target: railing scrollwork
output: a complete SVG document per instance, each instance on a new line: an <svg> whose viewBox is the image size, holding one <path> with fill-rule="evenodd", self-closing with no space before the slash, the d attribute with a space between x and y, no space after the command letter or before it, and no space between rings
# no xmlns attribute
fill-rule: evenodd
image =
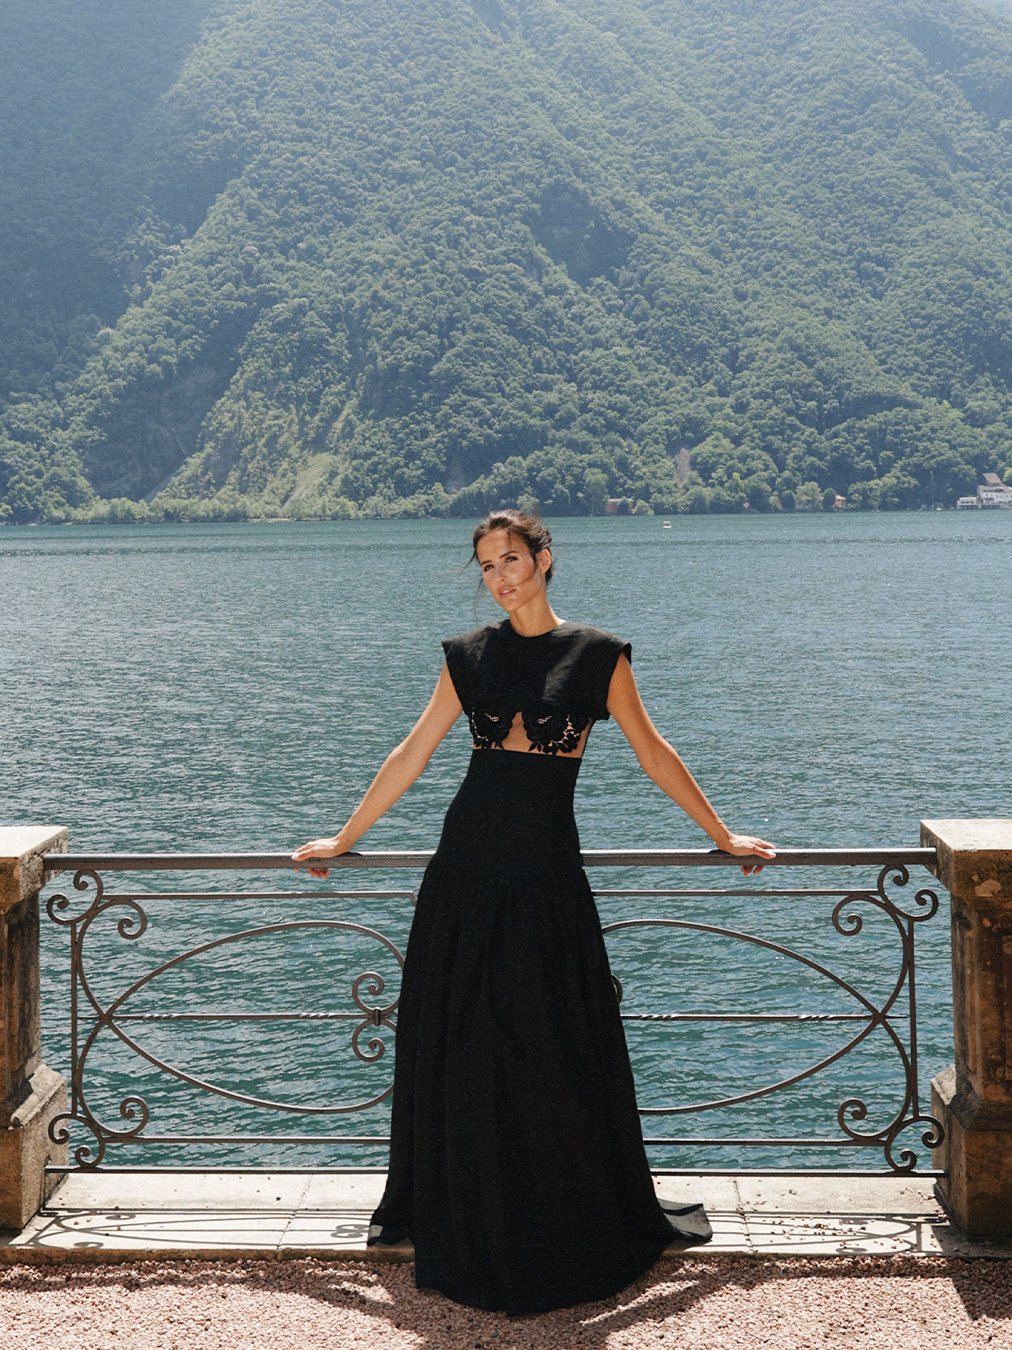
<svg viewBox="0 0 1012 1350"><path fill-rule="evenodd" d="M340 944L350 937L384 956L383 963L399 974L404 964L400 947L377 928L345 918L321 917L303 906L295 916L215 936L161 960L111 996L100 993L91 969L93 938L110 916L118 939L134 944L148 932L151 903L213 897L203 893L109 893L101 864L122 870L158 868L157 859L91 859L76 868L71 885L85 900L74 913L74 894L50 893L45 907L51 922L70 935L70 1109L53 1119L49 1135L55 1143L70 1143L77 1168L101 1167L111 1149L185 1142L186 1135L149 1133L158 1107L133 1090L110 1108L120 1119L111 1120L92 1105L89 1068L97 1043L112 1040L167 1081L174 1081L207 1096L254 1110L306 1117L346 1117L378 1107L392 1092L392 1057L386 1053L395 1029L399 992L374 962L349 980L345 1009L300 1011L137 1008L137 995L156 989L159 979L194 962L201 971L238 944L316 932L326 943ZM919 1166L919 1148L933 1149L942 1142L942 1123L921 1111L918 1080L915 929L935 916L940 905L936 891L921 887L902 905L891 892L910 883L910 871L902 852L864 851L881 864L874 885L843 890L600 890L599 897L676 899L742 896L824 897L836 900L829 916L834 933L849 941L861 936L872 913L887 919L898 939L897 958L885 989L869 993L813 956L765 936L720 923L666 915L620 918L602 925L607 936L647 930L735 944L793 963L850 1001L850 1011L638 1011L629 1008L630 980L613 975L617 998L627 1024L728 1023L851 1023L842 1042L810 1063L773 1081L698 1101L675 1100L641 1107L644 1118L695 1116L745 1107L821 1075L876 1036L895 1058L898 1074L892 1106L871 1105L860 1095L849 1095L835 1110L835 1138L766 1141L753 1138L648 1138L646 1143L671 1146L764 1143L874 1150L891 1173L909 1173ZM351 1100L287 1101L183 1067L144 1039L145 1024L278 1022L350 1023L347 1048L369 1074L385 1059L384 1079ZM291 904L378 895L415 901L413 891L250 892L242 899L284 899ZM378 1144L386 1137L281 1136L276 1143ZM668 860L659 853L600 854L611 865L657 865ZM217 1133L191 1137L204 1144L241 1142L244 1137ZM241 864L220 859L193 859L194 870ZM428 856L412 854L392 866L420 866ZM283 866L287 860L257 858L248 866ZM110 975L108 959L98 983L105 988ZM72 1141L73 1128L87 1132L82 1142ZM822 862L812 851L802 862ZM176 858L166 866L183 869Z"/></svg>

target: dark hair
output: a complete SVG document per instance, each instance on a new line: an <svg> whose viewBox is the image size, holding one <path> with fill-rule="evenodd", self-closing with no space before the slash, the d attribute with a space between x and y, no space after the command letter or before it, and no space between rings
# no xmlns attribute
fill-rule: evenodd
<svg viewBox="0 0 1012 1350"><path fill-rule="evenodd" d="M522 539L534 560L543 551L551 548L551 534L540 518L518 509L507 508L491 511L473 531L471 561L477 560L477 543L495 530L505 530L510 536ZM554 559L545 573L545 583L551 580L554 570Z"/></svg>

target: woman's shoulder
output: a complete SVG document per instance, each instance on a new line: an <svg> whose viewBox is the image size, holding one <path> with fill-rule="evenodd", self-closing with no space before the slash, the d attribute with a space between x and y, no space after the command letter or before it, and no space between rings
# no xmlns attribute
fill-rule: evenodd
<svg viewBox="0 0 1012 1350"><path fill-rule="evenodd" d="M565 691L596 720L605 721L610 718L607 703L611 679L622 654L631 660L631 646L626 640L598 626L573 622L556 631L563 640L566 654L557 667L562 677Z"/></svg>
<svg viewBox="0 0 1012 1350"><path fill-rule="evenodd" d="M474 686L485 660L485 652L489 652L494 662L495 643L490 646L490 641L498 631L496 625L486 625L440 641L445 654L446 666L458 697L463 708L469 710Z"/></svg>
<svg viewBox="0 0 1012 1350"><path fill-rule="evenodd" d="M444 650L448 654L452 651L457 653L479 655L499 631L500 625L488 624L451 637L442 639L441 644Z"/></svg>
<svg viewBox="0 0 1012 1350"><path fill-rule="evenodd" d="M577 645L596 650L604 650L627 651L631 650L631 643L610 631L597 626L568 620L560 630L560 635L569 635L570 641Z"/></svg>

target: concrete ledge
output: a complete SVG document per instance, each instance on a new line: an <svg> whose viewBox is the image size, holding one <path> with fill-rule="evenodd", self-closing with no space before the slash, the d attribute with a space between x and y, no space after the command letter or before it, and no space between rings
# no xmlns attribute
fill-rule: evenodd
<svg viewBox="0 0 1012 1350"><path fill-rule="evenodd" d="M955 1216L969 1239L1012 1240L1012 1106L982 1101L969 1085L950 1067L931 1082L931 1112L944 1124L945 1138L940 1149L934 1150L935 1164L948 1173L938 1184L939 1197L946 1210Z"/></svg>
<svg viewBox="0 0 1012 1350"><path fill-rule="evenodd" d="M43 861L43 854L65 853L67 849L68 835L65 827L0 827L0 911L10 908L40 891L45 881Z"/></svg>
<svg viewBox="0 0 1012 1350"><path fill-rule="evenodd" d="M415 1258L410 1243L381 1249L364 1245L369 1218L382 1193L385 1176L374 1173L264 1175L211 1173L178 1175L95 1173L72 1174L23 1232L0 1239L0 1264L84 1262L116 1263L154 1259L191 1260L292 1260L308 1257L377 1262L404 1262ZM856 1178L793 1178L773 1175L732 1178L657 1176L654 1181L661 1198L705 1203L714 1229L714 1242L696 1248L673 1244L662 1259L681 1260L721 1253L759 1257L919 1255L993 1259L1012 1259L1012 1247L972 1242L960 1237L934 1199L932 1179L912 1177Z"/></svg>
<svg viewBox="0 0 1012 1350"><path fill-rule="evenodd" d="M964 900L1009 900L1012 896L1012 818L985 818L969 820L956 819L922 820L920 826L920 840L922 847L936 848L937 862L934 873L950 893Z"/></svg>
<svg viewBox="0 0 1012 1350"><path fill-rule="evenodd" d="M49 1137L49 1126L54 1117L67 1110L67 1088L63 1077L43 1065L29 1079L30 1093L13 1114L9 1126L0 1129L0 1228L22 1229L58 1186L61 1177L45 1170L48 1165L66 1165L68 1153L66 1144L54 1144Z"/></svg>

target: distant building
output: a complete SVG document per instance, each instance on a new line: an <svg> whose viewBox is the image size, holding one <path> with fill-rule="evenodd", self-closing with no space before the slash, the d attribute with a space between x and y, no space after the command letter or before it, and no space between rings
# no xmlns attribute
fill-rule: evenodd
<svg viewBox="0 0 1012 1350"><path fill-rule="evenodd" d="M985 473L983 475L984 483L978 486L976 496L978 506L982 508L1012 508L1012 486L1006 485L996 473Z"/></svg>
<svg viewBox="0 0 1012 1350"><path fill-rule="evenodd" d="M979 509L980 504L976 495L971 496L964 496L957 499L956 506L956 510L973 509Z"/></svg>
<svg viewBox="0 0 1012 1350"><path fill-rule="evenodd" d="M840 494L836 494L833 510L842 510L846 509L847 501L846 497Z"/></svg>

